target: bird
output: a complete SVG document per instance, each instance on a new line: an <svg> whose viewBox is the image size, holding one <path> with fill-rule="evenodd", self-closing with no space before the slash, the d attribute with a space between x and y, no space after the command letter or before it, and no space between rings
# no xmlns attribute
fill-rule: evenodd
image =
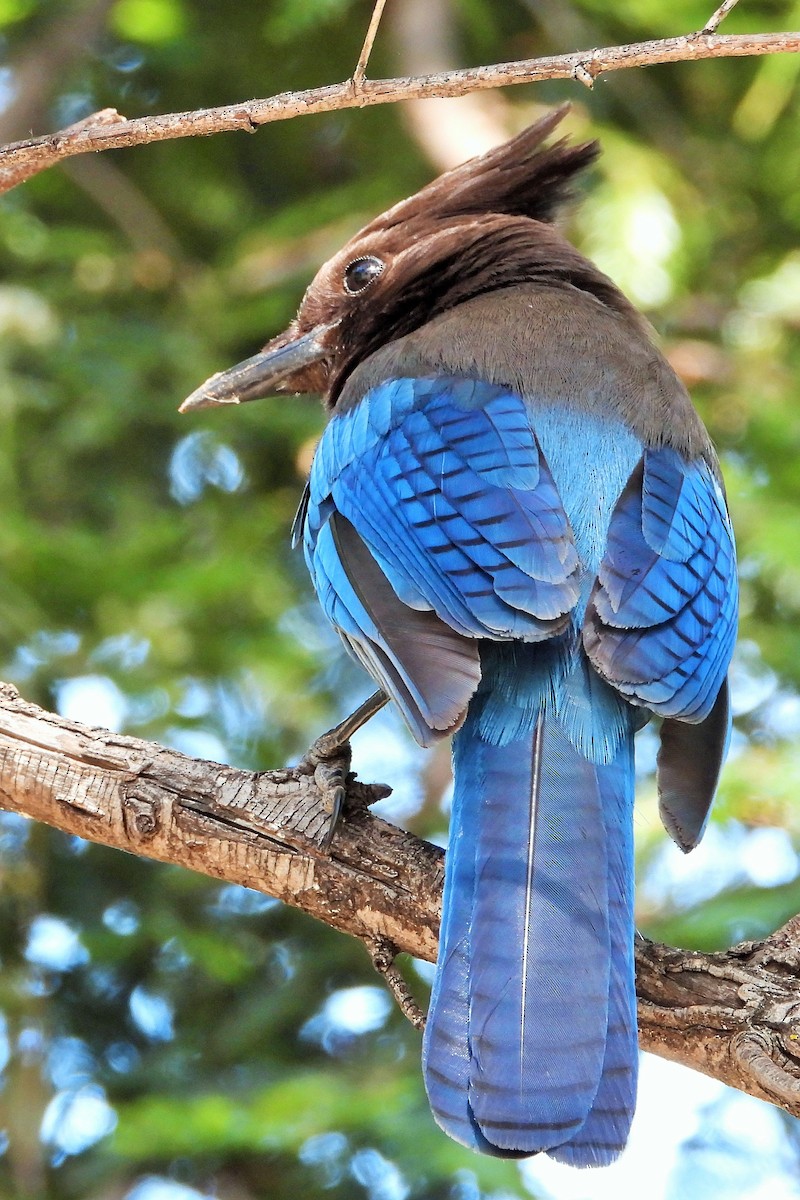
<svg viewBox="0 0 800 1200"><path fill-rule="evenodd" d="M289 328L247 361L209 378L182 406L184 410L251 400L277 391L321 394L328 415L294 525L321 605L347 647L396 705L417 743L426 748L451 735L454 779L438 958L422 1049L424 1079L434 1119L451 1138L481 1153L512 1158L542 1153L576 1168L609 1165L625 1147L635 1106L638 1056L634 960L633 865L634 734L653 717L660 723L657 782L662 823L682 851L689 852L703 835L730 736L728 670L738 626L735 544L717 455L687 392L658 348L650 327L614 283L567 241L554 222L599 151L597 143L552 138L567 109L561 106L496 148L449 171L365 225L316 273Z"/></svg>

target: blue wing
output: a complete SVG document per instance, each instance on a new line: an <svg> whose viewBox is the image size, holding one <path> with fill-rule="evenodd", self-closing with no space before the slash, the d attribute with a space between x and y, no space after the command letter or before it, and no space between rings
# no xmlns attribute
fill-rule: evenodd
<svg viewBox="0 0 800 1200"><path fill-rule="evenodd" d="M431 732L455 729L480 676L475 638L541 640L563 630L578 599L580 565L570 526L521 397L498 386L456 377L391 379L370 390L353 406L333 416L322 437L313 464L305 510L304 551L323 609L365 666L396 699L419 740L426 744Z"/></svg>
<svg viewBox="0 0 800 1200"><path fill-rule="evenodd" d="M703 722L712 711L725 678L736 635L737 595L734 540L721 488L705 460L687 461L670 448L647 449L618 500L609 525L607 547L590 600L584 626L584 646L597 671L625 696L662 716L693 722Z"/></svg>
<svg viewBox="0 0 800 1200"><path fill-rule="evenodd" d="M658 761L658 784L661 816L671 836L684 851L691 850L702 837L727 747L730 719L726 674L736 635L738 597L734 540L721 488L705 460L687 462L671 448L647 449L617 503L609 527L607 547L587 609L583 635L586 652L601 675L631 701L643 705L664 717Z"/></svg>

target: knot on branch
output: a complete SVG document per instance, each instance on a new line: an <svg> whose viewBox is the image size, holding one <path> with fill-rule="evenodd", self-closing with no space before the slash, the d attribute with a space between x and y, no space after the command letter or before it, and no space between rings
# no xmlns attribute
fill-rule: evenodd
<svg viewBox="0 0 800 1200"><path fill-rule="evenodd" d="M260 126L253 120L249 111L245 108L241 108L235 112L235 118L241 123L240 127L245 131L249 133L256 133Z"/></svg>
<svg viewBox="0 0 800 1200"><path fill-rule="evenodd" d="M572 72L573 78L591 90L594 86L595 77L592 71L590 62L579 62L574 67Z"/></svg>
<svg viewBox="0 0 800 1200"><path fill-rule="evenodd" d="M156 790L137 782L123 797L123 819L126 832L131 839L138 842L146 842L152 840L160 830L162 825L162 797Z"/></svg>

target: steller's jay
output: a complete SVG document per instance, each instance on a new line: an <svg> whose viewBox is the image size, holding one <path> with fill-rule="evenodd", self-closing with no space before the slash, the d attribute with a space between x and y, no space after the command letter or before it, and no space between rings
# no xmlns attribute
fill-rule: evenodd
<svg viewBox="0 0 800 1200"><path fill-rule="evenodd" d="M730 731L727 673L737 627L735 548L715 452L684 388L651 340L649 328L611 281L564 240L551 223L577 172L594 160L597 145L542 144L564 115L562 108L487 154L453 170L369 223L317 273L289 329L250 360L207 381L183 407L239 402L280 390L323 393L330 419L318 446L296 523L320 603L348 647L398 706L416 740L425 747L453 733L454 792L438 964L423 1047L424 1076L435 1119L452 1138L491 1155L522 1156L542 1151L576 1166L608 1164L625 1146L635 1102L637 1063L633 904L633 734L654 714L661 718L658 784L662 819L682 851L693 849L703 833Z"/></svg>

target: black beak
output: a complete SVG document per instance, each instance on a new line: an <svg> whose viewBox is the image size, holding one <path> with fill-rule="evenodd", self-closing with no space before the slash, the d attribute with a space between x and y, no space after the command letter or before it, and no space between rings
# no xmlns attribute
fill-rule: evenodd
<svg viewBox="0 0 800 1200"><path fill-rule="evenodd" d="M330 351L325 341L326 335L335 327L336 323L316 326L310 332L286 342L286 335L281 335L268 344L263 351L224 371L212 375L181 404L179 411L183 413L220 405L235 404L262 398L272 393L286 379L297 372L320 361Z"/></svg>

